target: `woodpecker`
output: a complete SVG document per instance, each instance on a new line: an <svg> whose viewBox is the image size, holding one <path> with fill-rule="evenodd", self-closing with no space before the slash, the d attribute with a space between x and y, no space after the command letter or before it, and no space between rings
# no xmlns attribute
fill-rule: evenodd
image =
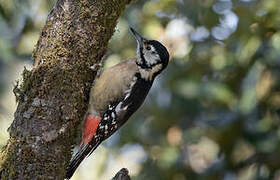
<svg viewBox="0 0 280 180"><path fill-rule="evenodd" d="M70 179L79 165L85 157L90 155L102 142L116 132L142 104L146 97L157 75L161 73L167 66L169 61L169 54L164 45L155 40L149 40L143 37L132 28L130 29L137 42L137 56L123 61L116 65L104 71L96 80L91 90L88 110L86 114L83 129L82 141L78 151L71 160L66 173L66 179Z"/></svg>

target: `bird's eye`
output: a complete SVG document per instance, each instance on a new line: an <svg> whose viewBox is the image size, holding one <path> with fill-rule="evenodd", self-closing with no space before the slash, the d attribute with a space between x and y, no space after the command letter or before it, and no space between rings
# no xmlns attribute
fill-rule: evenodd
<svg viewBox="0 0 280 180"><path fill-rule="evenodd" d="M150 51L148 50L151 50L151 48L152 47L148 46L147 45L146 50Z"/></svg>

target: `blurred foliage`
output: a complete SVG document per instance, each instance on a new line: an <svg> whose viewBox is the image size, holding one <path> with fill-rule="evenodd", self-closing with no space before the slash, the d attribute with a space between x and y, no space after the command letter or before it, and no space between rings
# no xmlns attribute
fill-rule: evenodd
<svg viewBox="0 0 280 180"><path fill-rule="evenodd" d="M75 177L79 179L91 179L95 177L102 179L109 179L122 167L127 167L135 180L150 179L162 180L213 179L233 180L238 179L246 180L253 179L280 179L280 60L280 0L160 0L146 1L140 0L130 5L120 19L114 36L110 42L105 68L135 55L135 41L128 30L129 25L134 27L146 37L152 39L158 39L168 46L172 58L168 68L156 81L147 99L142 107L131 119L122 130L112 137L89 158L82 165ZM0 145L4 145L8 137L6 130L13 119L12 115L16 107L11 89L24 66L32 65L31 54L47 15L56 1L30 0L0 0L0 93L1 98L0 107ZM87 169L92 166L92 173Z"/></svg>

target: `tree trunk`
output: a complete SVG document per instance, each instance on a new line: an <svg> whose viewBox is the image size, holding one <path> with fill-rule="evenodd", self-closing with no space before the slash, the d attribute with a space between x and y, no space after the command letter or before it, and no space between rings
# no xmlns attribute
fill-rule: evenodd
<svg viewBox="0 0 280 180"><path fill-rule="evenodd" d="M23 83L18 87L14 87L18 98L18 106L14 116L14 120L9 129L10 134L10 138L6 146L0 154L0 179L64 179L65 170L71 157L71 150L75 142L75 137L80 135L77 130L87 109L89 91L97 70L91 71L90 66L100 63L101 59L105 52L109 41L114 31L118 18L124 9L126 4L129 4L131 0L58 0L54 8L49 15L37 45L33 53L35 63L32 71L24 70L23 75Z"/></svg>

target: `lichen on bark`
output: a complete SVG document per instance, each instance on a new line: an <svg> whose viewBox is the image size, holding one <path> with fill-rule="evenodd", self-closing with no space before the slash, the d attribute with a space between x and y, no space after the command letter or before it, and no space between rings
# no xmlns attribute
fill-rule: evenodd
<svg viewBox="0 0 280 180"><path fill-rule="evenodd" d="M130 0L58 0L55 6L49 15L33 54L34 66L30 71L26 70L23 73L23 82L20 86L15 88L18 97L18 106L14 116L14 120L9 129L10 135L10 139L0 155L0 179L64 179L65 169L71 156L71 149L74 143L75 136L77 136L76 130L81 122L87 107L89 91L97 71L93 71L89 68L95 64L99 64L106 50L109 41L114 31L118 18Z"/></svg>

